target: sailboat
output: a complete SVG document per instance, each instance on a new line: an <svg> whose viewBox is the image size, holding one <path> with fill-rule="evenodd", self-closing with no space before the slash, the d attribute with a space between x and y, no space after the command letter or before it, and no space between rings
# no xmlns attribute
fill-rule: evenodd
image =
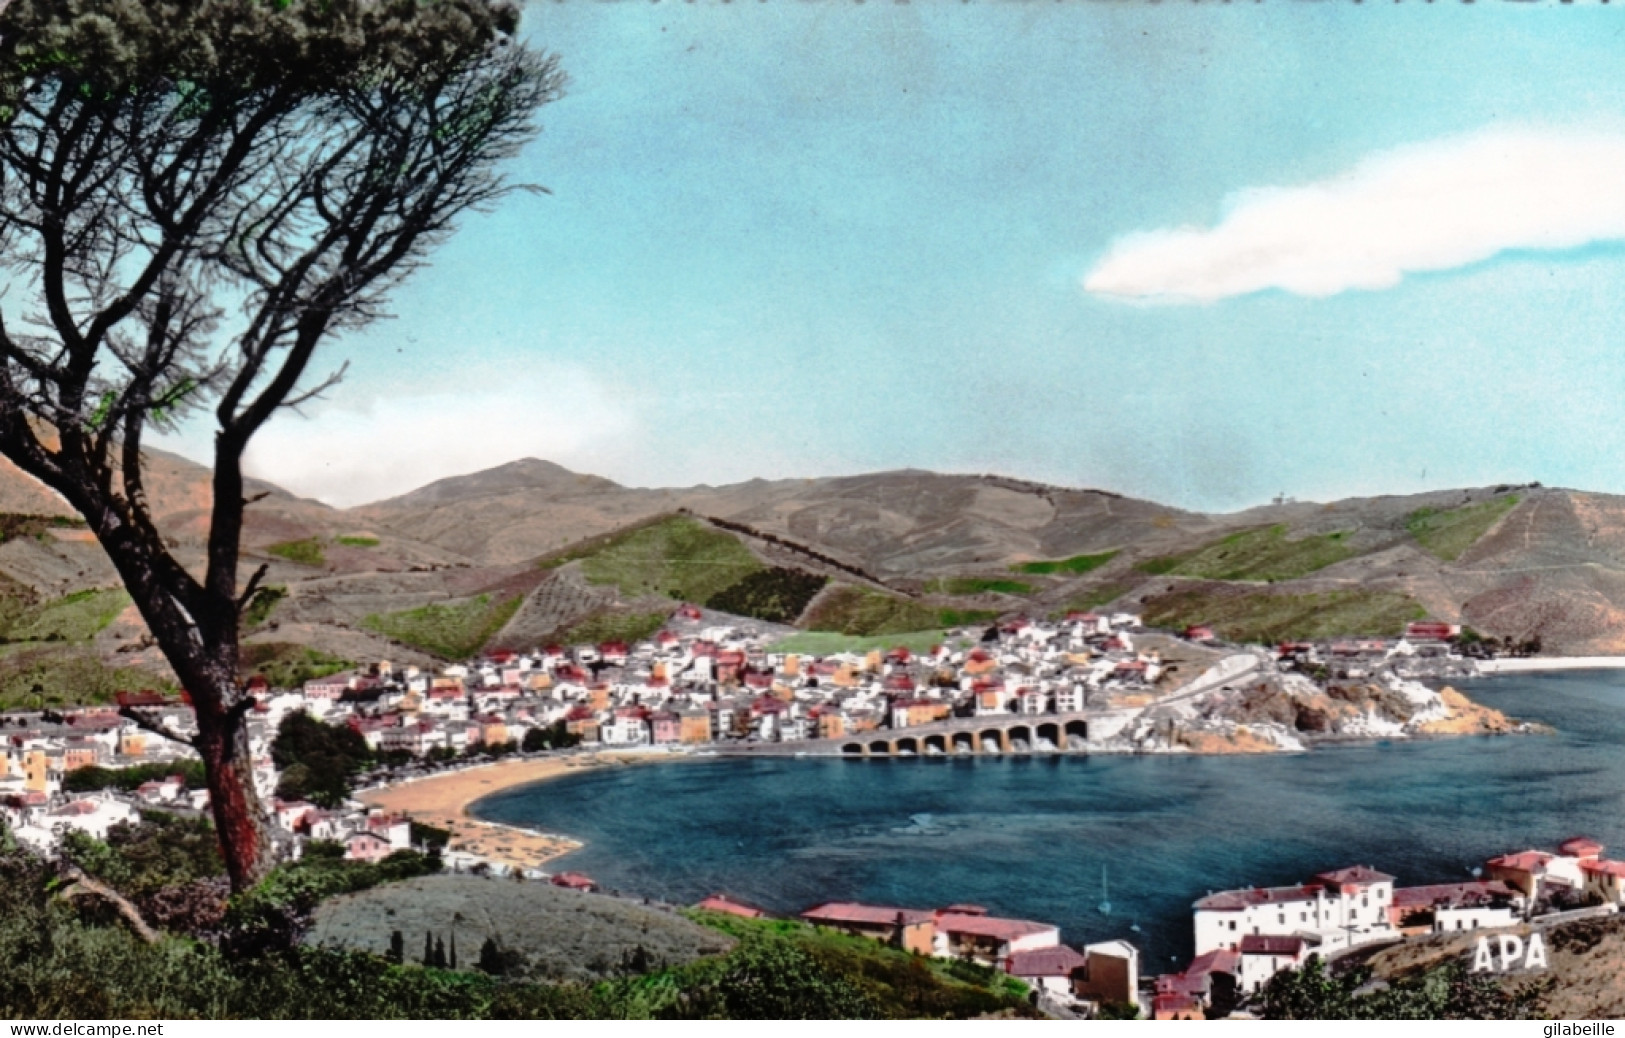
<svg viewBox="0 0 1625 1038"><path fill-rule="evenodd" d="M1107 868L1104 864L1102 867L1102 899L1097 908L1101 915L1111 915L1112 907L1109 897L1107 881Z"/></svg>

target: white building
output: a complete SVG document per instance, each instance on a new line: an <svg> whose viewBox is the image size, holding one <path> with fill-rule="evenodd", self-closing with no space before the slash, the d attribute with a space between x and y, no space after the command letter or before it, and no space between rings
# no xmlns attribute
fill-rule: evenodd
<svg viewBox="0 0 1625 1038"><path fill-rule="evenodd" d="M1300 886L1231 890L1210 895L1194 903L1196 955L1219 949L1239 952L1242 938L1249 936L1300 936L1314 939L1323 953L1397 935L1388 916L1393 897L1393 877L1361 865L1316 875L1314 881Z"/></svg>

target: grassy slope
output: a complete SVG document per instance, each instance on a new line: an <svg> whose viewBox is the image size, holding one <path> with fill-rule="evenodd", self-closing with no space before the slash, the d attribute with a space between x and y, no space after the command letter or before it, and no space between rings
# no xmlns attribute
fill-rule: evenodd
<svg viewBox="0 0 1625 1038"><path fill-rule="evenodd" d="M804 624L808 629L850 635L869 636L915 632L943 626L937 609L899 597L845 585L830 589L812 605Z"/></svg>
<svg viewBox="0 0 1625 1038"><path fill-rule="evenodd" d="M1087 573L1104 565L1114 559L1120 553L1116 550L1102 553L1079 555L1059 560L1039 560L1014 565L1012 569L1023 574L1042 575L1061 573L1075 575Z"/></svg>
<svg viewBox="0 0 1625 1038"><path fill-rule="evenodd" d="M543 565L557 565L580 558L584 575L590 583L615 586L626 596L661 595L684 601L702 602L764 567L738 539L687 517L674 516L617 533L584 547L543 560Z"/></svg>
<svg viewBox="0 0 1625 1038"><path fill-rule="evenodd" d="M1300 594L1251 591L1237 593L1193 589L1169 593L1146 600L1143 615L1148 625L1178 629L1193 624L1210 624L1220 636L1230 641L1267 643L1285 639L1313 639L1355 635L1392 636L1401 633L1406 622L1425 618L1426 612L1414 599L1398 593L1355 590Z"/></svg>
<svg viewBox="0 0 1625 1038"><path fill-rule="evenodd" d="M831 655L844 652L865 653L872 649L886 649L904 647L916 652L923 652L943 643L945 631L939 629L885 635L871 636L846 635L829 632L801 632L775 643L771 648L776 652L791 652L810 655Z"/></svg>
<svg viewBox="0 0 1625 1038"><path fill-rule="evenodd" d="M1110 582L1090 589L1086 592L1076 596L1068 601L1064 610L1057 611L1055 615L1062 616L1071 611L1090 611L1113 601L1134 588L1135 584L1126 582Z"/></svg>
<svg viewBox="0 0 1625 1038"><path fill-rule="evenodd" d="M313 566L321 566L326 562L321 541L315 537L306 539L282 542L268 546L266 552L296 563Z"/></svg>
<svg viewBox="0 0 1625 1038"><path fill-rule="evenodd" d="M509 620L522 602L522 594L497 598L483 594L459 602L430 604L396 612L370 615L362 621L365 627L412 647L446 659L463 659L473 654Z"/></svg>
<svg viewBox="0 0 1625 1038"><path fill-rule="evenodd" d="M558 640L566 645L597 644L608 641L636 642L647 638L658 630L670 616L670 611L644 612L628 612L606 611L592 615L559 635Z"/></svg>
<svg viewBox="0 0 1625 1038"><path fill-rule="evenodd" d="M84 704L110 701L118 691L145 688L171 688L172 683L139 668L105 666L89 644L131 601L122 589L89 589L41 603L27 586L0 577L0 709Z"/></svg>
<svg viewBox="0 0 1625 1038"><path fill-rule="evenodd" d="M384 954L393 930L401 930L409 959L420 959L425 933L456 940L461 965L472 967L487 936L526 957L525 975L538 979L598 980L617 975L624 960L641 946L652 967L672 966L727 951L733 939L678 916L607 897L588 897L547 884L435 874L334 899L322 905L309 940Z"/></svg>
<svg viewBox="0 0 1625 1038"><path fill-rule="evenodd" d="M1341 532L1288 539L1286 525L1279 524L1271 527L1238 532L1188 554L1156 558L1138 564L1136 568L1151 574L1171 574L1205 579L1245 581L1286 580L1298 578L1354 556L1357 552L1348 545L1349 533Z"/></svg>
<svg viewBox="0 0 1625 1038"><path fill-rule="evenodd" d="M1520 499L1514 494L1452 509L1440 510L1425 508L1411 513L1406 520L1407 531L1425 548L1444 561L1454 561L1504 515L1517 505Z"/></svg>
<svg viewBox="0 0 1625 1038"><path fill-rule="evenodd" d="M326 676L354 667L354 662L299 645L280 642L254 642L241 646L240 670L246 675L259 674L265 678L273 688L298 688L306 681Z"/></svg>
<svg viewBox="0 0 1625 1038"><path fill-rule="evenodd" d="M124 589L92 589L74 593L27 611L9 626L5 634L9 641L54 641L87 642L115 619L132 601Z"/></svg>
<svg viewBox="0 0 1625 1038"><path fill-rule="evenodd" d="M927 583L924 589L929 593L953 595L975 595L987 593L998 593L1016 595L1030 594L1033 590L1033 585L1028 582L997 578L959 577L934 580Z"/></svg>
<svg viewBox="0 0 1625 1038"><path fill-rule="evenodd" d="M764 938L786 941L830 971L854 980L867 997L890 1018L961 1018L1012 1011L1026 1012L1027 985L1017 979L954 961L918 956L873 940L814 927L796 920L772 919L749 920L730 915L692 911L690 917L742 941Z"/></svg>

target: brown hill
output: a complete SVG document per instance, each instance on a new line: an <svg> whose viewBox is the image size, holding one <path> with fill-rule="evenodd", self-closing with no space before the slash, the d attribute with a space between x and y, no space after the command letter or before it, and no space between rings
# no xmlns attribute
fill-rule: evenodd
<svg viewBox="0 0 1625 1038"><path fill-rule="evenodd" d="M903 470L846 477L659 489L632 488L532 458L437 482L390 500L342 511L256 483L245 534L244 575L263 562L281 595L250 640L285 641L348 659L428 660L424 646L459 646L503 630L510 639L566 630L589 616L648 611L658 604L639 591L594 585L575 568L561 578L543 579L535 561L587 541L673 514L693 515L717 536L734 537L761 566L796 568L898 600L888 615L924 625L958 615L1039 614L1110 605L1139 609L1168 623L1215 622L1230 636L1384 633L1414 614L1461 622L1491 636L1540 640L1548 653L1625 653L1625 498L1531 486L1273 505L1228 515L1194 514L1097 490L1058 487L1002 477ZM110 565L86 530L55 527L0 543L0 572L46 599L117 582ZM151 452L150 495L158 521L188 564L200 565L210 499L209 470L177 456ZM0 505L22 514L67 515L57 497L10 466L0 465ZM138 618L120 617L120 636L96 641L103 654L141 644Z"/></svg>

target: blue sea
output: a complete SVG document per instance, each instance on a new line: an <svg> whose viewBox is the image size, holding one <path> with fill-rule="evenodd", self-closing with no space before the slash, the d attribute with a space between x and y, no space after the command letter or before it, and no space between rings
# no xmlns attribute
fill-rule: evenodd
<svg viewBox="0 0 1625 1038"><path fill-rule="evenodd" d="M561 862L621 891L684 904L720 890L783 914L836 898L923 908L970 901L1000 914L1058 923L1070 944L1125 937L1140 946L1147 973L1185 962L1192 950L1190 902L1214 889L1295 883L1327 869L1363 863L1396 875L1401 886L1463 880L1489 856L1586 833L1625 855L1625 671L1493 677L1460 684L1467 695L1516 717L1552 725L1556 735L1396 740L1318 748L1307 754L1253 757L1115 756L974 759L712 759L649 767L601 769L492 795L476 805L481 818L573 835L587 845Z"/></svg>

